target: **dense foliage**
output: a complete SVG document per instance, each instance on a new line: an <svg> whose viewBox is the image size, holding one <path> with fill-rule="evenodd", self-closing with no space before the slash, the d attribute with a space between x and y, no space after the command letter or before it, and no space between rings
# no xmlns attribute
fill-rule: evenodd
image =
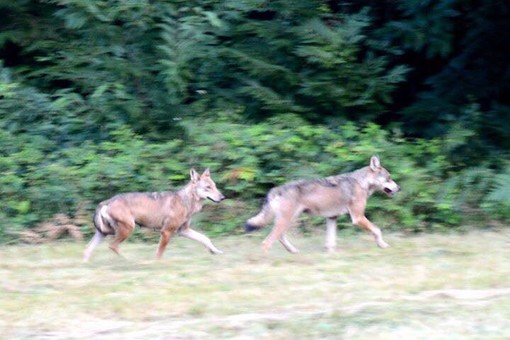
<svg viewBox="0 0 510 340"><path fill-rule="evenodd" d="M486 224L488 220L510 218L508 140L505 123L510 119L509 87L510 27L508 1L355 1L292 1L238 0L216 1L21 0L0 2L0 185L2 196L0 240L16 238L17 232L62 211L72 216L81 202L91 212L95 204L115 192L135 190L163 190L184 185L190 167L211 167L220 186L232 200L205 210L204 227L219 233L235 231L257 208L261 198L270 187L290 179L332 175L365 165L371 155L377 153L405 190L396 199L376 198L371 204L371 212L396 229L416 231L472 224Z"/></svg>

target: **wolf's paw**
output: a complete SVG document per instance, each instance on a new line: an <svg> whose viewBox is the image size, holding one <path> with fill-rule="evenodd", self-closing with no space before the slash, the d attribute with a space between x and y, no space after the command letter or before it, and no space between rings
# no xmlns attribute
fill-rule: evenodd
<svg viewBox="0 0 510 340"><path fill-rule="evenodd" d="M391 246L384 241L385 240L379 240L378 242L377 240L377 244L380 248L384 249L389 247Z"/></svg>
<svg viewBox="0 0 510 340"><path fill-rule="evenodd" d="M217 249L213 249L215 250L210 249L210 253L216 255L223 254L224 252L216 248Z"/></svg>
<svg viewBox="0 0 510 340"><path fill-rule="evenodd" d="M327 253L332 254L336 253L337 251L336 247L334 246L325 246L325 249Z"/></svg>

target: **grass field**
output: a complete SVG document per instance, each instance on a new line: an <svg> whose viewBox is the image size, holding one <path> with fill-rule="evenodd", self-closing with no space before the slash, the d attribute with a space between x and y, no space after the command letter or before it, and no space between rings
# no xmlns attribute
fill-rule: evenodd
<svg viewBox="0 0 510 340"><path fill-rule="evenodd" d="M34 246L0 246L0 337L7 339L41 338L52 339L92 338L97 339L253 338L290 339L510 339L510 229L497 232L472 232L460 235L424 235L408 237L388 234L385 238L392 247L384 250L378 249L368 234L340 234L339 249L335 254L326 254L322 248L322 236L291 235L301 254L287 254L278 243L267 257L261 254L260 245L263 235L218 238L213 242L226 253L213 257L200 245L184 238L173 239L162 261L153 261L156 244L127 243L122 246L126 259L118 258L104 244L97 248L89 264L80 263L84 244L65 242Z"/></svg>

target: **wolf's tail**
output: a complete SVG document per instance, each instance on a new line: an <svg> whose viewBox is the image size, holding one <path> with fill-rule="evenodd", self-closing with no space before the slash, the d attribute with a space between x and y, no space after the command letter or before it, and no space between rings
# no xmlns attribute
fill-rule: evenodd
<svg viewBox="0 0 510 340"><path fill-rule="evenodd" d="M93 217L93 221L96 229L94 236L88 244L84 252L83 261L87 262L95 248L103 241L106 235L115 233L111 219L107 212L107 205L101 204L96 208L96 210Z"/></svg>
<svg viewBox="0 0 510 340"><path fill-rule="evenodd" d="M262 208L260 212L255 216L247 220L245 224L245 232L251 232L261 228L268 224L272 220L274 216L274 212L270 204L270 192L266 198Z"/></svg>
<svg viewBox="0 0 510 340"><path fill-rule="evenodd" d="M93 219L95 227L97 231L104 235L113 234L115 233L113 220L109 215L107 211L108 206L102 204L97 207Z"/></svg>

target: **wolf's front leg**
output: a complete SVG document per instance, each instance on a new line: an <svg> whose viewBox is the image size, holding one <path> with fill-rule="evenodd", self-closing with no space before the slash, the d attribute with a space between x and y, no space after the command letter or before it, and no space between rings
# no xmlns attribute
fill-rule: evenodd
<svg viewBox="0 0 510 340"><path fill-rule="evenodd" d="M161 231L160 239L158 247L156 254L156 259L161 259L164 251L168 243L175 232L175 230L171 228L163 228Z"/></svg>
<svg viewBox="0 0 510 340"><path fill-rule="evenodd" d="M96 230L95 234L87 246L86 250L84 251L83 262L88 262L89 259L94 249L104 240L105 236L105 234L104 234L98 230Z"/></svg>
<svg viewBox="0 0 510 340"><path fill-rule="evenodd" d="M336 217L332 218L327 218L327 222L326 225L327 225L326 236L325 247L327 251L331 253L335 251L336 249L336 241L337 235L336 237L337 228Z"/></svg>
<svg viewBox="0 0 510 340"><path fill-rule="evenodd" d="M374 237L377 244L380 248L386 248L390 246L383 239L381 230L371 222L364 216L360 216L362 217L353 218L353 224L357 225L366 230L370 232Z"/></svg>
<svg viewBox="0 0 510 340"><path fill-rule="evenodd" d="M179 231L180 235L184 236L185 237L199 242L208 248L211 253L216 254L222 254L223 252L214 246L210 239L206 236L194 230L189 227L185 227Z"/></svg>
<svg viewBox="0 0 510 340"><path fill-rule="evenodd" d="M376 241L377 245L381 248L387 248L390 246L383 240L381 229L376 226L372 224L372 227L371 232L373 235Z"/></svg>
<svg viewBox="0 0 510 340"><path fill-rule="evenodd" d="M279 240L280 242L286 249L288 251L291 253L298 253L299 251L287 238L285 234L283 234L280 238Z"/></svg>

